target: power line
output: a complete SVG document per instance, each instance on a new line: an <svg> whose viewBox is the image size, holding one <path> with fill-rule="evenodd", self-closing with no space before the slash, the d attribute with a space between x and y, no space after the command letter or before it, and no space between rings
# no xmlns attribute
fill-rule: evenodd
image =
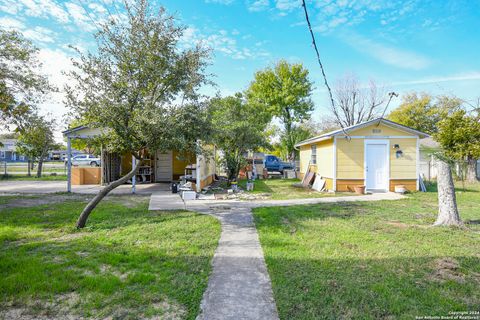
<svg viewBox="0 0 480 320"><path fill-rule="evenodd" d="M397 94L399 93L392 92L388 93L389 97L389 99L385 107L381 117L380 118L380 119L377 124L377 128L378 127L385 114L385 113L388 108L390 103L394 96L396 97L400 96Z"/></svg>
<svg viewBox="0 0 480 320"><path fill-rule="evenodd" d="M332 110L335 110L335 104L331 88L330 88L323 65L321 61L321 60L314 33L312 29L305 0L302 0L302 6L304 10L306 20L310 33L312 39L312 43L315 51L316 52L317 60L319 64L324 81L324 83L327 89L329 96L332 108ZM340 119L338 119L339 120L338 122L341 127L342 130L349 140L350 138L343 125Z"/></svg>
<svg viewBox="0 0 480 320"><path fill-rule="evenodd" d="M99 33L101 30L95 21L90 14L88 10L88 5L87 7L83 1L84 0L79 0L79 2L82 7L86 13L88 17L94 25Z"/></svg>

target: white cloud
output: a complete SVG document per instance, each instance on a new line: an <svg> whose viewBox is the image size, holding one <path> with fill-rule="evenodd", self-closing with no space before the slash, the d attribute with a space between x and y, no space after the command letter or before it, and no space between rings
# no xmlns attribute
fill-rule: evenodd
<svg viewBox="0 0 480 320"><path fill-rule="evenodd" d="M25 24L21 21L13 18L7 17L3 17L1 18L0 19L0 24L3 28L10 29L20 30L25 28Z"/></svg>
<svg viewBox="0 0 480 320"><path fill-rule="evenodd" d="M72 56L59 49L44 48L39 50L38 56L39 60L42 64L42 71L49 79L49 81L59 89L63 89L63 85L68 82L68 78L61 72L66 72L73 69L73 65L69 56Z"/></svg>
<svg viewBox="0 0 480 320"><path fill-rule="evenodd" d="M268 0L257 0L253 1L247 1L246 6L247 4L247 9L252 12L256 12L263 11L269 8L270 6L270 1Z"/></svg>
<svg viewBox="0 0 480 320"><path fill-rule="evenodd" d="M95 17L92 17L92 13L87 13L84 8L76 4L71 2L67 2L65 5L66 7L68 12L77 26L85 30L86 31L91 31L95 30L96 27L94 23Z"/></svg>
<svg viewBox="0 0 480 320"><path fill-rule="evenodd" d="M22 32L23 36L35 42L39 42L50 43L54 42L54 37L56 34L51 30L43 27L37 26L33 28L28 28L22 21L9 17L0 17L0 25L7 29L11 29L16 30Z"/></svg>
<svg viewBox="0 0 480 320"><path fill-rule="evenodd" d="M37 26L37 27L27 29L23 31L23 35L27 38L33 41L49 43L53 43L55 41L54 38L56 34L51 30L46 28Z"/></svg>
<svg viewBox="0 0 480 320"><path fill-rule="evenodd" d="M364 37L359 35L349 35L347 36L342 36L343 40L353 48L382 62L399 68L419 70L428 67L432 62L426 57L411 51L409 51L393 47Z"/></svg>
<svg viewBox="0 0 480 320"><path fill-rule="evenodd" d="M21 4L14 0L2 0L0 4L0 11L6 13L14 15L18 13L21 9Z"/></svg>
<svg viewBox="0 0 480 320"><path fill-rule="evenodd" d="M297 0L276 0L276 8L283 11L288 11L301 8L301 1Z"/></svg>
<svg viewBox="0 0 480 320"><path fill-rule="evenodd" d="M61 6L54 1L50 0L18 0L17 3L19 6L16 10L24 10L25 14L29 16L38 17L51 17L55 18L58 22L63 23L69 22L68 14Z"/></svg>
<svg viewBox="0 0 480 320"><path fill-rule="evenodd" d="M205 0L206 3L214 3L228 5L234 2L236 0Z"/></svg>
<svg viewBox="0 0 480 320"><path fill-rule="evenodd" d="M480 71L476 71L472 72L443 76L435 76L418 79L414 80L404 81L400 81L392 83L392 85L411 85L428 84L432 84L444 82L450 82L473 81L480 81Z"/></svg>
<svg viewBox="0 0 480 320"><path fill-rule="evenodd" d="M235 60L254 59L269 56L269 53L258 46L253 48L239 46L234 36L238 36L236 31L229 32L226 30L219 30L211 34L206 34L194 27L189 27L185 30L180 44L184 47L189 47L199 43L211 48L215 51L230 57Z"/></svg>

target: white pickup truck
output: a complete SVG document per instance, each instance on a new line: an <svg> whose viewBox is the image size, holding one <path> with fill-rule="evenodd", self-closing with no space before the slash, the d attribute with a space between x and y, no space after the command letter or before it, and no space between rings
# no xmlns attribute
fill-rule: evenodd
<svg viewBox="0 0 480 320"><path fill-rule="evenodd" d="M81 154L83 155L78 155L72 158L71 163L72 161L72 166L86 166L99 167L101 163L101 159L100 158L93 155ZM65 165L68 165L67 160L65 160Z"/></svg>

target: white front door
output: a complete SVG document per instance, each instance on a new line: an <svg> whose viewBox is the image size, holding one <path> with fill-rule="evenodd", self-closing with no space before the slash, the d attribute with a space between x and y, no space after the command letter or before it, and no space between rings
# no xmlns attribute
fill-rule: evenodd
<svg viewBox="0 0 480 320"><path fill-rule="evenodd" d="M369 190L388 191L389 187L389 142L384 140L365 140L365 167L366 189Z"/></svg>
<svg viewBox="0 0 480 320"><path fill-rule="evenodd" d="M171 151L170 151L166 153L161 153L157 151L155 159L156 159L155 168L156 168L155 175L155 180L158 182L168 182L172 181L173 177L173 156Z"/></svg>

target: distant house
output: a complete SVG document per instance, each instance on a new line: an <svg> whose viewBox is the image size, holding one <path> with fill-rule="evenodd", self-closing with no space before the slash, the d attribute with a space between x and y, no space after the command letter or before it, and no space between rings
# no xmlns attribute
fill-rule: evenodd
<svg viewBox="0 0 480 320"><path fill-rule="evenodd" d="M410 191L419 190L419 140L428 137L427 134L382 118L378 118L370 121L320 135L300 142L296 146L300 151L300 176L308 172L314 172L326 181L326 188L335 191L352 191L355 186L366 186L367 191L380 192L393 191L396 185L402 185Z"/></svg>
<svg viewBox="0 0 480 320"><path fill-rule="evenodd" d="M18 161L22 162L27 160L26 157L16 152L16 146L17 140L15 139L3 139L1 140L0 141L0 161L11 162L18 162Z"/></svg>
<svg viewBox="0 0 480 320"><path fill-rule="evenodd" d="M437 161L432 153L440 150L440 144L431 137L428 137L420 140L420 174L424 180L433 180L437 178ZM477 160L477 178L480 178L480 160ZM460 172L460 168L458 164L454 169L458 175Z"/></svg>

